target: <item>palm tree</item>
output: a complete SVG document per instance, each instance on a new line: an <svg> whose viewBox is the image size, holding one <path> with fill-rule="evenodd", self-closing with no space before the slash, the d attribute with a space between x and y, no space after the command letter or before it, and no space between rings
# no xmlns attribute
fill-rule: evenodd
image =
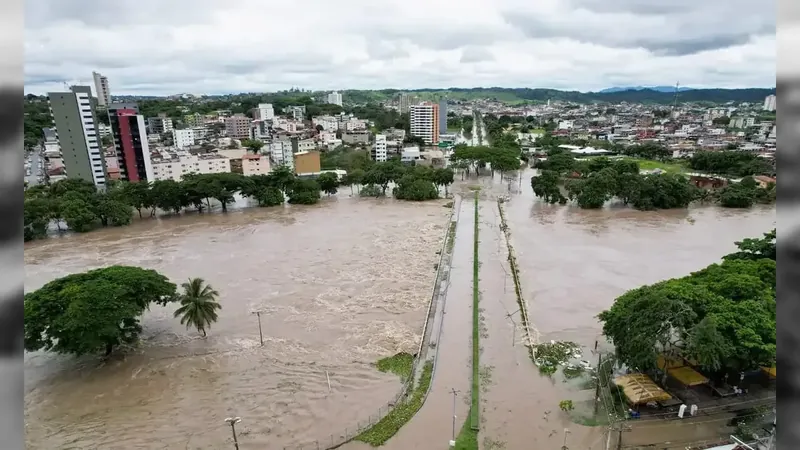
<svg viewBox="0 0 800 450"><path fill-rule="evenodd" d="M180 302L181 306L175 311L174 317L180 317L180 324L186 324L187 329L191 326L193 326L206 337L206 328L219 319L216 310L223 308L215 299L220 295L212 286L208 284L201 278L191 278L188 282L181 284L184 291L180 298Z"/></svg>

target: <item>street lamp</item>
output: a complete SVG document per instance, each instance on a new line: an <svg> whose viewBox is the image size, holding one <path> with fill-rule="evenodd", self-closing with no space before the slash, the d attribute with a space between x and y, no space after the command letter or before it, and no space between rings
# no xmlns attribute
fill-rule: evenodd
<svg viewBox="0 0 800 450"><path fill-rule="evenodd" d="M452 387L451 392L453 396L453 400L452 423L452 437L449 443L450 448L455 446L455 438L456 416L455 412L456 404L456 397L460 391L453 388Z"/></svg>
<svg viewBox="0 0 800 450"><path fill-rule="evenodd" d="M238 442L235 430L235 424L241 422L241 417L237 417L231 418L230 417L223 420L231 425L233 438L234 442L235 450L239 450Z"/></svg>
<svg viewBox="0 0 800 450"><path fill-rule="evenodd" d="M253 314L257 315L258 319L259 332L260 340L260 345L262 346L264 345L262 329L261 323L261 319L260 315L262 311L255 311L250 313Z"/></svg>

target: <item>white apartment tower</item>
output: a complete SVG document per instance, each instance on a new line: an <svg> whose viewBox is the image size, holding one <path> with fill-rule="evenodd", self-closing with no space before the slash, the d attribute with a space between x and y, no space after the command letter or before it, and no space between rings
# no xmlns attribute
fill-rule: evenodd
<svg viewBox="0 0 800 450"><path fill-rule="evenodd" d="M411 135L419 137L428 145L434 145L438 143L439 137L439 105L431 102L424 102L424 103L409 106L410 120L410 131Z"/></svg>
<svg viewBox="0 0 800 450"><path fill-rule="evenodd" d="M401 114L410 112L409 111L410 101L409 94L407 93L401 93L399 99L399 111Z"/></svg>
<svg viewBox="0 0 800 450"><path fill-rule="evenodd" d="M97 72L93 72L93 76L95 87L95 92L99 106L106 107L110 104L110 92L107 77Z"/></svg>
<svg viewBox="0 0 800 450"><path fill-rule="evenodd" d="M327 95L327 102L330 104L334 104L340 106L342 106L342 94L337 92L338 91L334 91Z"/></svg>
<svg viewBox="0 0 800 450"><path fill-rule="evenodd" d="M763 110L773 112L771 111L776 111L777 106L776 99L776 95L773 94L766 97L764 102L763 109Z"/></svg>
<svg viewBox="0 0 800 450"><path fill-rule="evenodd" d="M254 111L254 120L273 120L275 116L274 111L273 105L269 103L258 104L258 107Z"/></svg>
<svg viewBox="0 0 800 450"><path fill-rule="evenodd" d="M382 134L375 135L375 141L372 148L371 153L372 159L376 162L387 162L387 136Z"/></svg>

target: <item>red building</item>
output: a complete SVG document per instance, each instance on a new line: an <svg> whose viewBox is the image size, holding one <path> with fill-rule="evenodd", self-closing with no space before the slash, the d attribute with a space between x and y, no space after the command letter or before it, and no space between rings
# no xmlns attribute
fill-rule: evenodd
<svg viewBox="0 0 800 450"><path fill-rule="evenodd" d="M144 117L138 113L138 105L129 103L109 104L108 111L118 164L119 174L120 179L132 182L145 181L143 182L153 181L153 171L146 131Z"/></svg>

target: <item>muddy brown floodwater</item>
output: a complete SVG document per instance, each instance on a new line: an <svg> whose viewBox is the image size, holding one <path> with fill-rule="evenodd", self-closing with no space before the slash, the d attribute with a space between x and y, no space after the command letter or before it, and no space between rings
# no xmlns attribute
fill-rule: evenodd
<svg viewBox="0 0 800 450"><path fill-rule="evenodd" d="M206 340L171 317L176 306L154 307L144 316L141 346L102 365L97 358L77 358L37 352L25 355L25 417L28 449L78 448L126 449L139 448L226 448L232 442L224 417L241 415L243 422L236 428L243 448L315 447L314 441L325 443L375 412L398 393L401 385L395 375L379 373L372 365L376 359L401 351L416 351L449 211L443 201L418 204L402 202L333 198L313 207L245 210L138 221L131 226L33 242L25 246L26 291L31 291L60 276L107 265L125 264L157 269L179 284L189 277L203 277L221 293L222 312ZM260 348L255 310L261 310L266 343ZM326 371L331 375L329 393Z"/></svg>
<svg viewBox="0 0 800 450"><path fill-rule="evenodd" d="M775 207L756 207L745 210L724 209L712 206L693 207L686 210L643 212L620 206L612 206L599 210L582 210L574 206L546 205L534 196L529 182L534 170L526 170L518 177L500 182L500 176L458 181L454 192L467 192L470 185L482 185L481 276L482 305L486 329L481 362L491 374L482 402L484 406L482 448L517 448L523 441L545 443L548 449L563 442L563 427L570 428L569 448L602 448L606 443L601 430L568 423L557 403L566 398L589 406L594 395L556 377L547 380L523 366L531 363L525 352L516 347L512 349L513 325L506 315L515 309L512 283L501 244L495 199L509 193L510 199L504 208L521 276L523 295L528 304L531 326L541 334L541 341L570 340L583 345L585 359L590 360L595 340L605 347L596 315L611 306L615 298L634 287L688 274L720 260L722 256L735 250L734 241L760 236L776 226ZM677 434L700 440L718 436L726 418L713 422L660 424L626 432L622 442L641 445L675 440ZM531 381L523 385L526 375Z"/></svg>

